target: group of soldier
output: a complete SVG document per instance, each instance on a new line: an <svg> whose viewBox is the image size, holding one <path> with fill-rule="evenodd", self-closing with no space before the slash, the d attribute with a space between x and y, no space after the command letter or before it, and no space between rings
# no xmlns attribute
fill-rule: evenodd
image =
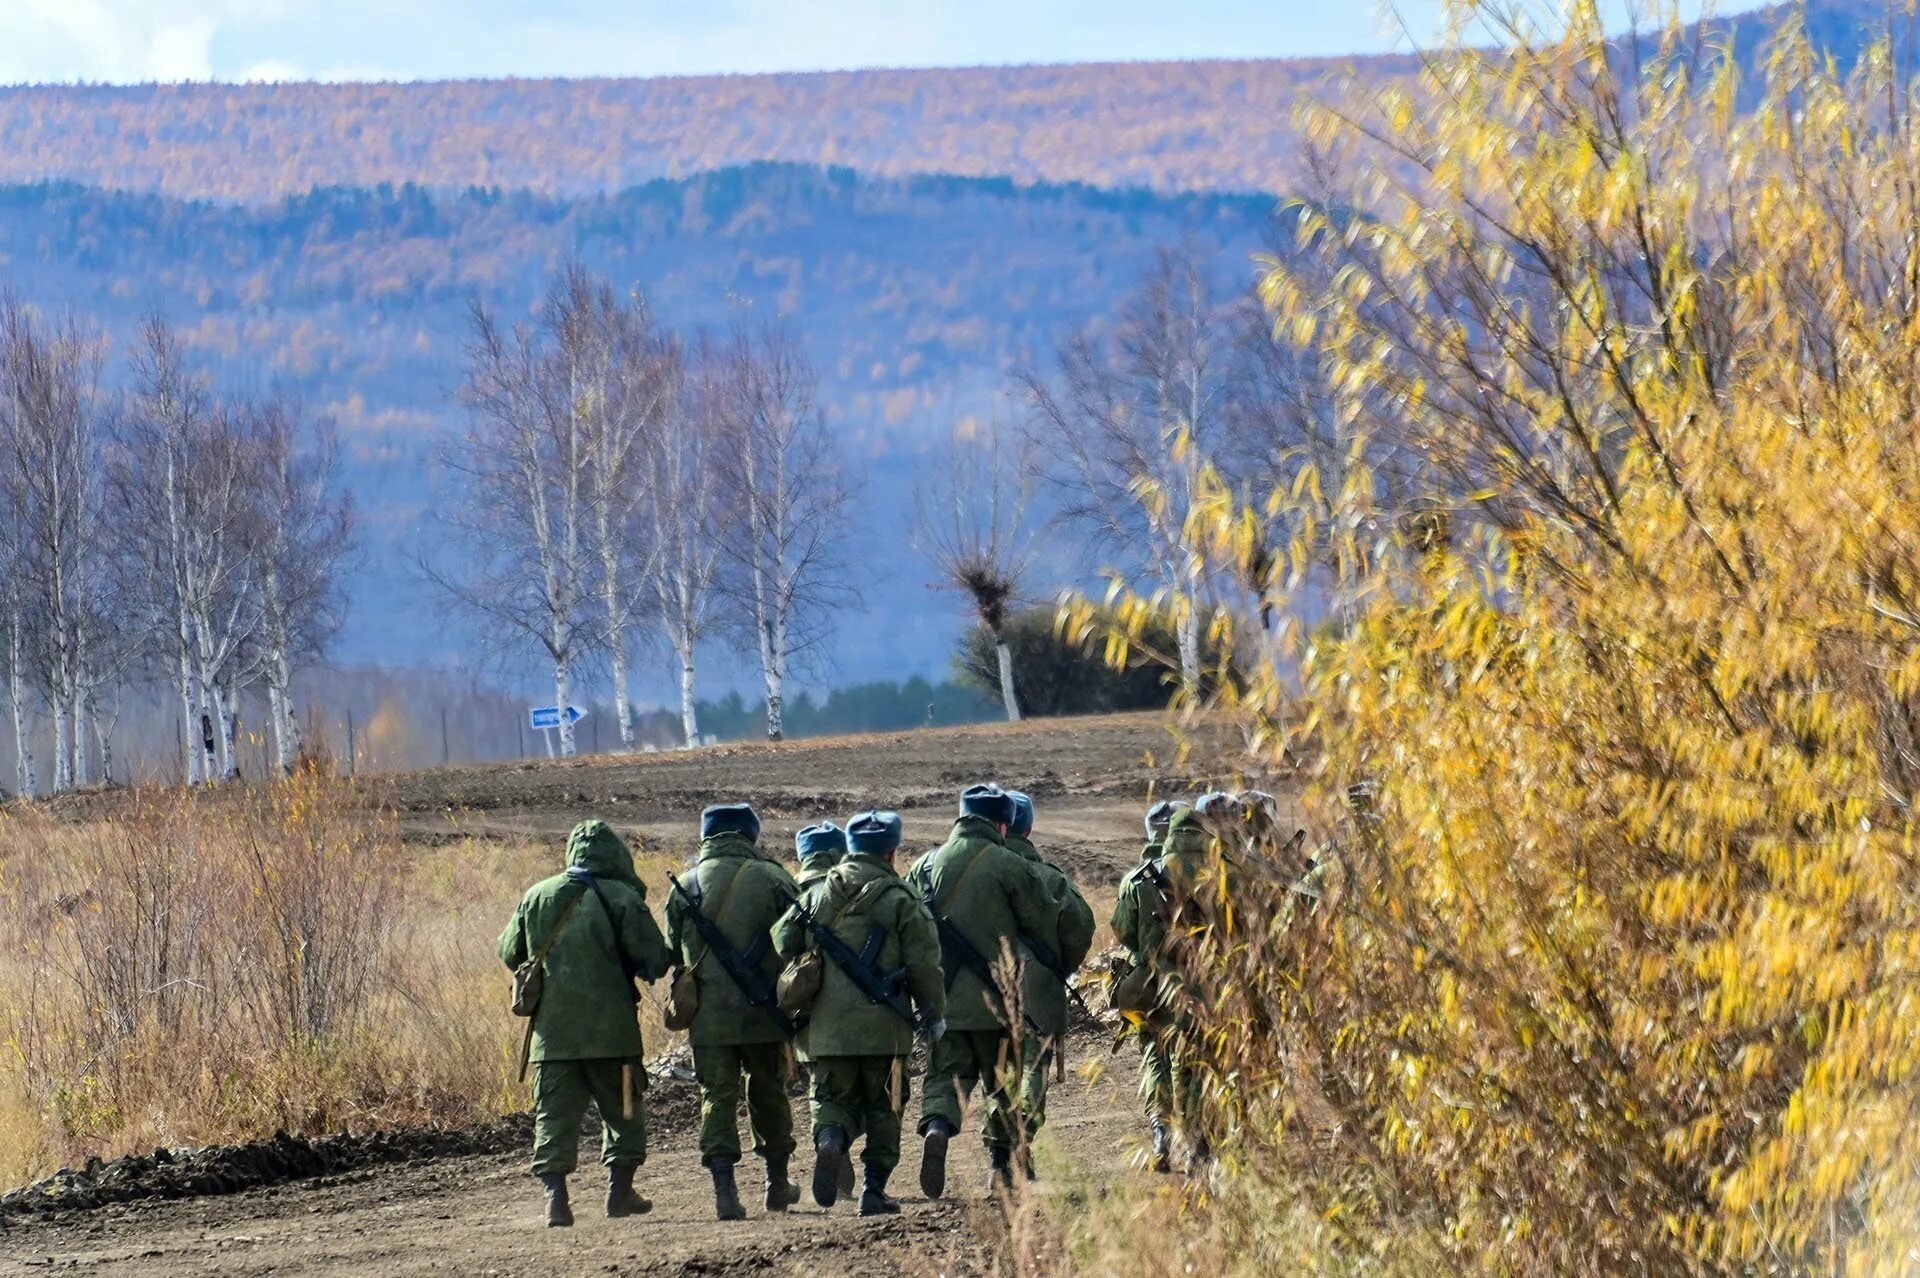
<svg viewBox="0 0 1920 1278"><path fill-rule="evenodd" d="M1041 857L1031 841L1035 807L1026 795L985 783L966 789L948 839L901 874L895 867L903 826L897 813L874 810L800 830L797 877L761 849L759 817L744 803L705 809L697 861L669 882L662 935L626 844L603 821L584 821L569 836L566 871L529 889L499 941L499 957L533 990L523 1059L534 1068L534 1171L544 1183L548 1226L572 1224L567 1184L589 1100L602 1116L608 1216L631 1216L651 1209L633 1184L647 1147L636 981L669 980L667 1024L688 1031L701 1103L699 1145L721 1221L745 1218L734 1170L742 1155L737 1113L744 1098L753 1149L765 1166L764 1209L782 1212L801 1197L789 1171L796 1146L788 1088L796 1060L807 1067L813 1152L811 1195L823 1208L854 1192L853 1146L861 1145L860 1215L895 1214L887 1183L900 1158L910 1056L917 1036L929 1045L920 1117L920 1187L931 1198L945 1193L948 1148L976 1091L983 1097L982 1132L996 1188L1032 1172L1024 1154L1044 1119L1047 1082L1067 1029L1068 976L1084 962L1095 932L1092 911L1068 875Z"/></svg>

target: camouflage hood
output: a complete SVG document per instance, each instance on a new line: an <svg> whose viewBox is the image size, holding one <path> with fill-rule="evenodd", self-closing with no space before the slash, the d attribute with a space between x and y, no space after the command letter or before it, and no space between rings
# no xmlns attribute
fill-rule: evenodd
<svg viewBox="0 0 1920 1278"><path fill-rule="evenodd" d="M567 849L568 870L581 869L597 880L622 882L644 894L644 889L637 877L633 859L628 846L604 821L593 819L579 823L570 834Z"/></svg>

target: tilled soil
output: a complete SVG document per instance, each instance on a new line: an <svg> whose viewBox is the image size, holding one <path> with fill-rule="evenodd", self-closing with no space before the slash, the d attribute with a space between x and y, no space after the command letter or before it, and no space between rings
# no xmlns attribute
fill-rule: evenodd
<svg viewBox="0 0 1920 1278"><path fill-rule="evenodd" d="M915 1185L919 1142L910 1135L891 1189L904 1203L898 1218L861 1219L846 1201L826 1211L806 1200L781 1216L761 1211L759 1163L750 1156L738 1167L749 1220L728 1224L713 1220L711 1186L695 1149L692 1084L666 1083L649 1092L653 1147L637 1185L656 1205L646 1217L608 1221L600 1212L601 1181L590 1138L582 1146L583 1171L572 1180L576 1228L546 1230L539 1187L526 1173L524 1139L516 1152L413 1158L216 1196L111 1203L89 1210L64 1209L0 1217L0 1278L51 1272L108 1275L337 1275L343 1278L391 1278L420 1274L567 1276L596 1273L630 1275L960 1275L988 1273L995 1204L985 1195L986 1159L969 1131L953 1144L947 1198L929 1203ZM1113 1057L1120 1065L1092 1084L1074 1076L1057 1085L1037 1157L1044 1174L1030 1192L1078 1197L1129 1171L1129 1151L1141 1134L1132 1090L1134 1053ZM1075 1058L1107 1052L1097 1035L1076 1040ZM804 1188L812 1162L803 1148L793 1171ZM795 1102L797 1130L805 1130L805 1103Z"/></svg>

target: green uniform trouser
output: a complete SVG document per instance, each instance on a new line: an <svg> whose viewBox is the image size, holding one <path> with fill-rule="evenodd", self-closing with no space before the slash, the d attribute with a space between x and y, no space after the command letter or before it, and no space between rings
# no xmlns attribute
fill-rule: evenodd
<svg viewBox="0 0 1920 1278"><path fill-rule="evenodd" d="M533 1065L535 1117L533 1171L536 1175L567 1175L576 1169L579 1133L589 1102L596 1106L602 1120L602 1163L644 1163L646 1151L646 1123L644 1098L646 1075L643 1063L637 1059L597 1058L537 1062ZM632 1116L624 1113L623 1067L632 1067Z"/></svg>
<svg viewBox="0 0 1920 1278"><path fill-rule="evenodd" d="M1059 1040L1043 1038L1028 1030L1022 1039L1022 1075L1020 1093L1020 1108L1027 1136L1030 1140L1045 1123L1047 1094L1060 1047Z"/></svg>
<svg viewBox="0 0 1920 1278"><path fill-rule="evenodd" d="M741 1156L738 1117L744 1074L746 1103L754 1151L763 1157L787 1158L795 1148L791 1102L788 1095L789 1063L787 1043L777 1042L719 1046L695 1046L693 1050L695 1073L701 1096L700 1151L703 1162L737 1162Z"/></svg>
<svg viewBox="0 0 1920 1278"><path fill-rule="evenodd" d="M1200 1078L1189 1066L1178 1044L1176 1033L1170 1028L1155 1029L1149 1027L1141 1029L1142 1052L1140 1091L1150 1123L1166 1123L1177 1119L1183 1126L1191 1127L1198 1115L1200 1094Z"/></svg>
<svg viewBox="0 0 1920 1278"><path fill-rule="evenodd" d="M956 1133L962 1128L962 1106L977 1085L982 1086L987 1104L982 1139L989 1148L1011 1148L1015 1142L1016 1101L1013 1092L1017 1085L1014 1043L1002 1029L948 1031L933 1044L926 1079L920 1131L923 1135L934 1118L944 1119Z"/></svg>
<svg viewBox="0 0 1920 1278"><path fill-rule="evenodd" d="M810 1110L815 1138L825 1127L840 1127L850 1142L865 1131L862 1164L879 1172L890 1172L900 1161L901 1117L910 1091L905 1057L883 1055L815 1057L811 1069Z"/></svg>

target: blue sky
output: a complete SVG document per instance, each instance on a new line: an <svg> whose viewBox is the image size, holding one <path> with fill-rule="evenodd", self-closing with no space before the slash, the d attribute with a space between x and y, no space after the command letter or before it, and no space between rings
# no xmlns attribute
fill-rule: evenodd
<svg viewBox="0 0 1920 1278"><path fill-rule="evenodd" d="M1389 49L1433 32L1441 0L1399 0L1400 24L1385 18L1374 0L0 0L0 82L179 80L183 79L418 78L519 75L650 75L834 68L1237 56L1304 56Z"/></svg>

